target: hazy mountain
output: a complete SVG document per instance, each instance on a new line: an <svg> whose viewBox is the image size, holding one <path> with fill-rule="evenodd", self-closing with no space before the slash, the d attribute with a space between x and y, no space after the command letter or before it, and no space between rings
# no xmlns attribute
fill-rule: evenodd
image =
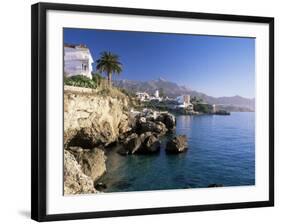
<svg viewBox="0 0 281 224"><path fill-rule="evenodd" d="M160 78L156 80L145 81L125 80L116 80L114 81L114 85L125 89L134 92L146 92L150 94L152 94L157 90L158 90L162 89L165 95L169 96L170 97L174 97L184 94L182 93L187 93L191 90L184 86L180 86L175 83L168 81L164 79Z"/></svg>
<svg viewBox="0 0 281 224"><path fill-rule="evenodd" d="M146 92L152 94L157 90L163 91L164 95L171 97L174 97L185 94L188 94L192 96L196 96L202 98L204 102L211 104L221 105L221 108L227 107L234 111L241 111L254 110L255 103L255 99L251 99L242 97L237 95L230 97L213 97L203 93L192 90L184 86L181 86L175 83L166 80L162 78L155 80L144 81L126 80L114 80L114 85L127 90L131 92Z"/></svg>

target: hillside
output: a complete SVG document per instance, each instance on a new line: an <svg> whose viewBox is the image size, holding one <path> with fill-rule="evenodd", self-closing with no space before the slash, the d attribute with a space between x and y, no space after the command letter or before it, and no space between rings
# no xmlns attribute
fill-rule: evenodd
<svg viewBox="0 0 281 224"><path fill-rule="evenodd" d="M255 103L255 99L251 99L242 97L237 95L230 97L213 97L206 94L188 88L184 86L181 86L173 82L169 81L159 78L160 79L146 81L124 80L115 80L114 83L115 86L122 88L134 93L139 91L142 92L146 92L152 94L157 90L162 90L164 94L169 97L175 97L181 95L187 94L198 97L202 98L204 102L211 104L226 106L230 107L232 111L254 111Z"/></svg>

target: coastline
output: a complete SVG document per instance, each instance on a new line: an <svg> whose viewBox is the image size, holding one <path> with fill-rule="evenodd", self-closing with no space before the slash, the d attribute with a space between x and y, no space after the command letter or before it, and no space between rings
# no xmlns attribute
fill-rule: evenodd
<svg viewBox="0 0 281 224"><path fill-rule="evenodd" d="M64 135L64 145L65 153L69 153L73 156L70 161L74 161L74 165L68 166L69 161L65 161L65 190L66 194L96 193L110 191L110 181L106 183L111 167L108 157L112 153L111 149L114 148L115 159L120 156L119 160L130 161L138 157L145 160L153 158L162 158L164 152L168 160L178 155L181 158L189 155L190 141L192 146L192 134L188 133L183 133L176 131L177 123L176 117L182 116L187 117L202 117L227 115L228 118L230 114L201 113L191 114L182 114L175 110L161 111L149 108L142 108L142 110L133 109L135 105L131 98L116 90L112 90L114 94L110 92L100 92L96 90L72 87L65 90L64 97L64 112L65 116ZM210 182L198 187L205 187L228 186L219 182ZM123 181L123 188L121 183L119 188L129 190L130 186ZM74 175L79 174L84 182L75 181ZM184 186L179 183L180 188L193 188L198 185ZM169 186L163 185L168 189L178 189L176 185ZM172 155L169 148L173 148ZM119 146L118 150L115 148ZM76 188L72 189L74 185Z"/></svg>

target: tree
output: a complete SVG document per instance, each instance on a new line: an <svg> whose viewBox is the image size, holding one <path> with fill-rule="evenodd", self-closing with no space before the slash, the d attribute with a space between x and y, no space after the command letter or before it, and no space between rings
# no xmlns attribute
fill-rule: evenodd
<svg viewBox="0 0 281 224"><path fill-rule="evenodd" d="M112 75L115 74L120 74L122 71L122 65L120 61L119 60L119 56L113 53L104 51L106 52L104 52L101 53L100 59L97 60L97 67L96 65L97 70L101 72L101 73L105 72L107 76L109 88L112 84Z"/></svg>
<svg viewBox="0 0 281 224"><path fill-rule="evenodd" d="M92 80L98 85L96 86L100 86L102 81L104 78L105 77L103 77L97 72L92 72Z"/></svg>
<svg viewBox="0 0 281 224"><path fill-rule="evenodd" d="M212 106L208 104L204 104L200 103L198 104L194 104L194 110L198 112L207 113L211 113L212 111Z"/></svg>
<svg viewBox="0 0 281 224"><path fill-rule="evenodd" d="M203 102L202 98L194 96L194 97L191 98L190 102L193 104L199 104L203 103Z"/></svg>

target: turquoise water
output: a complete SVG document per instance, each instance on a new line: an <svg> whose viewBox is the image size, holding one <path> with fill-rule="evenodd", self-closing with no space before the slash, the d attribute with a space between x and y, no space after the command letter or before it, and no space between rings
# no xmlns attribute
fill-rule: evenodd
<svg viewBox="0 0 281 224"><path fill-rule="evenodd" d="M255 113L246 112L240 113L233 113L229 116L207 115L187 116L189 115L177 116L176 133L161 138L162 144L160 153L155 155L132 155L124 157L119 155L114 148L108 152L107 169L107 174L100 180L108 186L105 192L117 192L138 191L151 190L172 189L193 188L206 187L210 184L223 184L223 186L230 186L255 185ZM176 134L186 134L188 137L189 150L185 153L174 155L166 155L165 150L165 144L168 138L172 137Z"/></svg>

